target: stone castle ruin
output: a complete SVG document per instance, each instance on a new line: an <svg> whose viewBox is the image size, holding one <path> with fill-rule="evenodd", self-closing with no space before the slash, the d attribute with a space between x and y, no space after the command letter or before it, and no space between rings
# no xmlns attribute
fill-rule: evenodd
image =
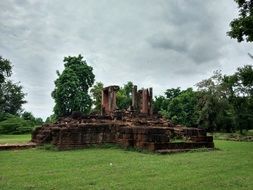
<svg viewBox="0 0 253 190"><path fill-rule="evenodd" d="M108 86L102 90L102 106L101 115L91 115L85 116L75 113L70 117L62 118L53 124L45 124L38 128L36 128L32 135L32 142L39 144L51 143L61 150L87 147L94 145L109 143L117 144L123 147L130 148L144 149L160 153L165 153L185 151L200 148L214 148L213 137L207 135L205 130L197 128L189 128L182 126L172 124L171 122L153 114L152 107L152 88L137 90L137 86L134 86L132 90L132 105L126 110L118 110L116 102L116 94L119 89L119 86Z"/></svg>

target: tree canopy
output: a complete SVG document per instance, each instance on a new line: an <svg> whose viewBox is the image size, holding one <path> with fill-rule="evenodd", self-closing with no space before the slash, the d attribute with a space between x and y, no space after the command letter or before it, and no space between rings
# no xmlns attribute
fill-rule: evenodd
<svg viewBox="0 0 253 190"><path fill-rule="evenodd" d="M0 56L0 86L5 80L7 76L8 78L11 74L11 71L12 67L11 62L9 60L5 59Z"/></svg>
<svg viewBox="0 0 253 190"><path fill-rule="evenodd" d="M131 104L131 100L132 102L131 96L132 92L133 84L130 80L129 83L128 81L126 85L125 83L123 87L120 87L119 91L117 92L116 97L117 105L119 109L128 109Z"/></svg>
<svg viewBox="0 0 253 190"><path fill-rule="evenodd" d="M232 38L237 39L238 42L241 42L245 40L248 42L252 42L253 40L253 0L236 0L234 1L238 4L239 12L239 17L234 19L230 24L231 29L227 34Z"/></svg>
<svg viewBox="0 0 253 190"><path fill-rule="evenodd" d="M245 66L238 68L234 74L230 75L224 75L219 71L214 72L214 75L207 79L203 80L196 84L197 90L195 91L190 88L181 91L180 88L167 89L164 96L155 97L154 106L154 111L169 119L174 123L189 126L196 126L205 128L211 131L224 131L229 132L237 130L243 131L245 129L253 129L253 69L252 65L245 65Z"/></svg>
<svg viewBox="0 0 253 190"><path fill-rule="evenodd" d="M15 115L21 113L23 104L26 103L25 99L25 93L21 90L23 90L23 87L19 84L21 83L14 83L10 80L7 78L11 76L12 70L12 66L10 61L6 59L5 59L0 56L0 112L2 116L4 114L2 113L7 113Z"/></svg>
<svg viewBox="0 0 253 190"><path fill-rule="evenodd" d="M76 111L86 114L90 112L92 101L88 93L89 88L93 85L95 76L94 76L92 67L88 66L86 62L81 55L75 56L64 57L64 63L65 68L61 74L58 70L57 73L58 77L55 82L55 88L52 94L53 99L54 97L55 103L54 112L56 117L67 116L71 114Z"/></svg>

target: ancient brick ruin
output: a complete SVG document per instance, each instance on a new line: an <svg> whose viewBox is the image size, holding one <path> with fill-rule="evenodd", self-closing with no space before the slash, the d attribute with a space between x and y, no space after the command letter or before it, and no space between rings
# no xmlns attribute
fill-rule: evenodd
<svg viewBox="0 0 253 190"><path fill-rule="evenodd" d="M117 109L116 100L116 93L119 89L119 87L117 86L111 86L104 88L102 92L102 111L101 109L102 115L112 115L115 110Z"/></svg>
<svg viewBox="0 0 253 190"><path fill-rule="evenodd" d="M142 89L138 91L135 85L132 92L132 104L128 110L124 111L117 109L116 100L116 93L119 88L118 86L110 86L103 89L102 96L102 115L89 115L91 116L73 115L72 117L62 118L53 124L46 124L36 129L32 135L32 141L38 144L50 143L61 149L84 148L96 144L112 143L117 144L123 147L129 147L164 153L171 152L184 151L199 148L214 148L213 138L211 136L207 136L205 130L197 128L189 128L181 126L175 126L169 121L152 114L152 88L148 89Z"/></svg>
<svg viewBox="0 0 253 190"><path fill-rule="evenodd" d="M134 86L132 90L132 109L136 111L138 113L149 115L151 115L153 114L152 109L152 100L153 92L152 88L146 89L142 89L137 91L137 86Z"/></svg>

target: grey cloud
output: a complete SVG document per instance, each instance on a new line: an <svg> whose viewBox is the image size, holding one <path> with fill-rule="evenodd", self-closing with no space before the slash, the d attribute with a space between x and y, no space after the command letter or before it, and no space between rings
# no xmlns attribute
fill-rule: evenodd
<svg viewBox="0 0 253 190"><path fill-rule="evenodd" d="M155 34L148 39L149 44L154 48L158 48L166 50L173 50L179 52L181 56L185 56L189 59L193 60L197 64L204 64L209 61L220 58L220 48L224 42L224 36L220 36L217 31L219 30L215 16L219 9L215 10L208 7L216 5L205 1L174 1L172 2L167 2L166 7L170 10L163 13L164 27L165 29L161 32ZM170 27L167 30L166 26Z"/></svg>

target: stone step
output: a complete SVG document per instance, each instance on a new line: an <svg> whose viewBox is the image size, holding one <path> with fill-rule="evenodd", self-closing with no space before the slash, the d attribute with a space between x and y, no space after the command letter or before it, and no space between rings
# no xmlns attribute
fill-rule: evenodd
<svg viewBox="0 0 253 190"><path fill-rule="evenodd" d="M161 154L170 154L183 152L196 151L196 152L203 151L212 151L215 149L213 148L199 148L197 149L165 149L157 150L154 152Z"/></svg>
<svg viewBox="0 0 253 190"><path fill-rule="evenodd" d="M15 144L0 144L0 151L3 150L13 150L22 149L33 148L37 146L37 144L32 142L27 142L29 143Z"/></svg>

